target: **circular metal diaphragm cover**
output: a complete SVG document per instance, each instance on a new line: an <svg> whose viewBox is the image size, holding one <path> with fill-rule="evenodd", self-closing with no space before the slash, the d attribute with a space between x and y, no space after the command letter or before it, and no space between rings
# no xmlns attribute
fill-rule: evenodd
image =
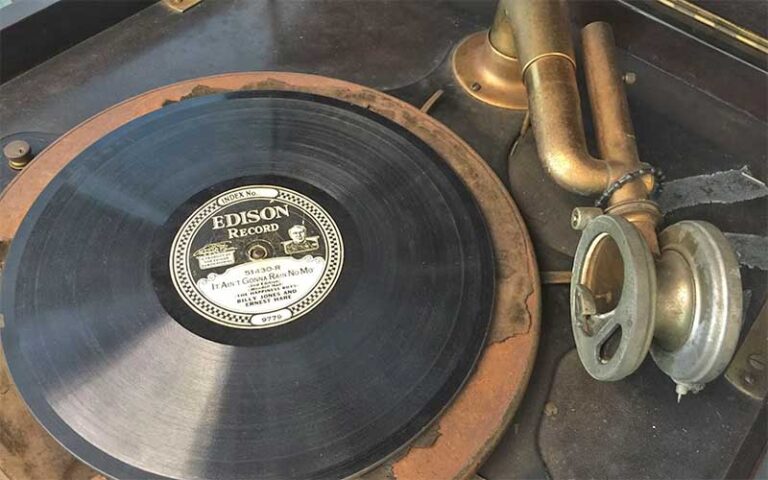
<svg viewBox="0 0 768 480"><path fill-rule="evenodd" d="M708 383L724 371L735 351L742 322L742 291L738 259L725 236L712 224L702 221L682 221L665 229L658 237L663 259L665 255L681 255L690 271L693 290L693 308L689 335L679 347L671 351L664 349L659 342L652 343L651 354L657 365L677 383L690 384Z"/></svg>

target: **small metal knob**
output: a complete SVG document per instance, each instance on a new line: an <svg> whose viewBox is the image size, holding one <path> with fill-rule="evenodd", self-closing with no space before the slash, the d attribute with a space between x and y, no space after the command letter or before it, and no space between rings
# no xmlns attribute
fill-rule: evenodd
<svg viewBox="0 0 768 480"><path fill-rule="evenodd" d="M600 208L592 207L577 207L573 209L571 216L571 225L573 229L581 231L585 229L589 223L589 222L603 214L603 212Z"/></svg>
<svg viewBox="0 0 768 480"><path fill-rule="evenodd" d="M32 159L31 147L30 147L29 143L23 140L14 140L5 145L3 149L3 153L8 162L10 168L17 170L23 169Z"/></svg>
<svg viewBox="0 0 768 480"><path fill-rule="evenodd" d="M627 72L622 75L622 79L626 85L632 85L636 83L637 79L637 77L636 73L632 72Z"/></svg>

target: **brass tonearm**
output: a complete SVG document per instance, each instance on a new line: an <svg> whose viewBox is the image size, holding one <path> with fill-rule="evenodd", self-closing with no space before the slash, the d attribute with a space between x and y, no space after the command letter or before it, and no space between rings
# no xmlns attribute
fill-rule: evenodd
<svg viewBox="0 0 768 480"><path fill-rule="evenodd" d="M657 169L640 161L621 71L616 57L612 29L606 22L591 23L581 30L585 73L600 159L590 155L584 131L567 6L563 0L500 0L492 29L470 36L456 48L453 59L454 72L460 84L477 99L502 108L529 109L540 160L552 179L563 188L582 195L601 195L596 208L575 208L571 221L573 228L583 231L574 259L570 293L573 333L581 361L594 379L610 381L622 379L637 370L649 351L659 367L674 380L678 396L699 390L723 371L733 355L741 328L742 298L739 264L731 247L717 227L703 221L682 221L656 233L663 215L651 197L657 182Z"/></svg>

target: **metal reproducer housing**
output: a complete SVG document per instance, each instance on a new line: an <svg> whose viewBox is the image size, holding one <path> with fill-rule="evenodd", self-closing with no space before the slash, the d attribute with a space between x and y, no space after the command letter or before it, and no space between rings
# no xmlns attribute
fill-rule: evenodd
<svg viewBox="0 0 768 480"><path fill-rule="evenodd" d="M654 258L638 230L624 218L611 215L600 215L586 222L575 257L571 287L571 313L574 336L581 361L590 375L599 380L618 381L637 370L649 350L656 364L676 382L678 395L697 390L723 372L734 353L741 325L742 297L738 260L724 236L714 225L700 221L682 221L666 228L659 236L660 256Z"/></svg>

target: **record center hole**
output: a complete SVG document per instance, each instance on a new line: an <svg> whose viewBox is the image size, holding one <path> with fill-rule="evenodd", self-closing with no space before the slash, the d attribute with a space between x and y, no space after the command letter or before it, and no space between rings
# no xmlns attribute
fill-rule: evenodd
<svg viewBox="0 0 768 480"><path fill-rule="evenodd" d="M259 260L267 257L268 253L265 247L257 244L253 246L248 249L248 257L252 260Z"/></svg>
<svg viewBox="0 0 768 480"><path fill-rule="evenodd" d="M604 342L600 345L599 359L601 363L606 364L611 360L617 351L621 342L622 332L621 326L618 326Z"/></svg>

